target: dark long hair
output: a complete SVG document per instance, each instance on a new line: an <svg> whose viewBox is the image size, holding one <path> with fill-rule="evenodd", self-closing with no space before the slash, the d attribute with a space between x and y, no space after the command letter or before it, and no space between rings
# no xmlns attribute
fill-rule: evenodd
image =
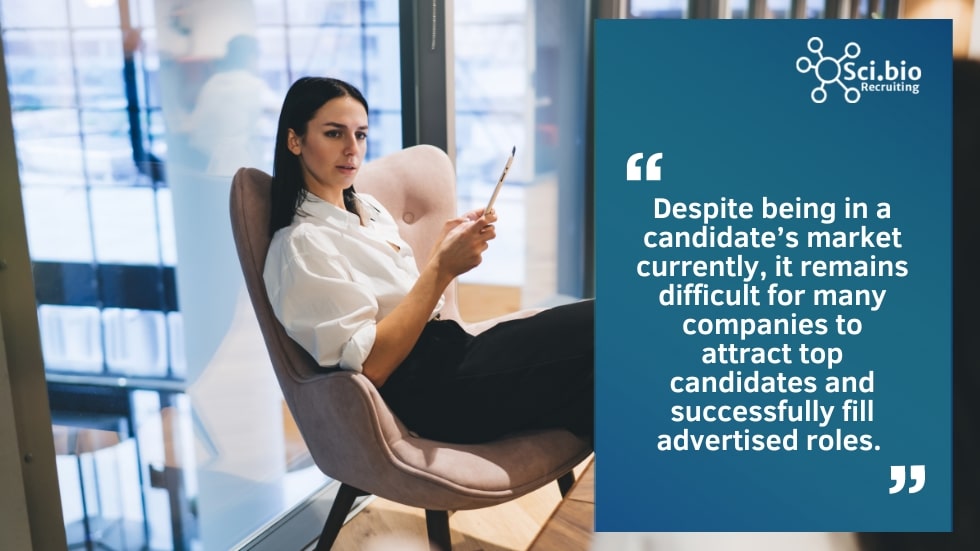
<svg viewBox="0 0 980 551"><path fill-rule="evenodd" d="M270 235L290 224L299 207L306 198L307 193L299 160L288 148L288 137L290 128L301 138L306 135L308 123L325 103L339 97L350 97L362 104L367 112L368 108L367 101L356 87L339 79L320 77L303 77L292 84L285 97L279 119L274 156L271 195ZM343 197L346 209L357 215L353 186L344 190Z"/></svg>

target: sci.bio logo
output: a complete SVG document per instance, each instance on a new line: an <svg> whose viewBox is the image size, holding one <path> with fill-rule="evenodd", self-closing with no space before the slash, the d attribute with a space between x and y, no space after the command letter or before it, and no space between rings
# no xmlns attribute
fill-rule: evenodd
<svg viewBox="0 0 980 551"><path fill-rule="evenodd" d="M811 37L807 42L807 49L818 57L814 60L807 56L798 57L795 68L801 73L813 72L819 83L811 92L810 97L814 103L824 103L828 96L826 86L836 84L842 88L845 101L853 104L859 101L863 92L873 93L882 92L919 93L919 81L922 77L921 67L907 64L904 59L897 63L887 59L881 65L874 60L864 63L856 61L861 52L860 46L855 42L849 42L844 48L843 55L837 58L823 54L823 40L818 37Z"/></svg>

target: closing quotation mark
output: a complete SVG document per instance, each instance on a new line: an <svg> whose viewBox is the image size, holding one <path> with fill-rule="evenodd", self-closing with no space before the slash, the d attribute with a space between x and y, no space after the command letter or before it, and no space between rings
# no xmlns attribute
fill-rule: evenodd
<svg viewBox="0 0 980 551"><path fill-rule="evenodd" d="M907 467L909 468L909 475L914 484L908 489L908 493L913 494L918 493L924 486L926 480L925 465L912 465ZM889 494L894 494L902 491L906 484L906 466L900 465L895 465L890 467L891 471L891 479L895 484L889 490Z"/></svg>

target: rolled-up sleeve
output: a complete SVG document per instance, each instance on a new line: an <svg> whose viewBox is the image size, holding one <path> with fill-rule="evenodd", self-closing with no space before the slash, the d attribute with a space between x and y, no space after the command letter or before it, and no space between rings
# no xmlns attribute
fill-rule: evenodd
<svg viewBox="0 0 980 551"><path fill-rule="evenodd" d="M266 286L273 309L289 336L298 342L322 366L338 366L345 369L360 371L375 342L378 302L371 288L355 281L347 259L324 243L303 232L295 232L286 237L278 235L273 239L265 275Z"/></svg>

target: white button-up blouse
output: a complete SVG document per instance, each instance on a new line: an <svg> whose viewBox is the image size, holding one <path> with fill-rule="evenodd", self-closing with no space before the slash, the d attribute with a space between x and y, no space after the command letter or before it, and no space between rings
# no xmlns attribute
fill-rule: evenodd
<svg viewBox="0 0 980 551"><path fill-rule="evenodd" d="M274 311L289 336L295 340L323 366L337 366L359 372L374 344L376 324L398 305L419 278L419 272L412 249L400 236L394 219L376 199L366 194L358 194L362 218L309 194L290 225L277 231L271 241L264 271L265 285ZM444 296L433 311L434 318L444 304Z"/></svg>

